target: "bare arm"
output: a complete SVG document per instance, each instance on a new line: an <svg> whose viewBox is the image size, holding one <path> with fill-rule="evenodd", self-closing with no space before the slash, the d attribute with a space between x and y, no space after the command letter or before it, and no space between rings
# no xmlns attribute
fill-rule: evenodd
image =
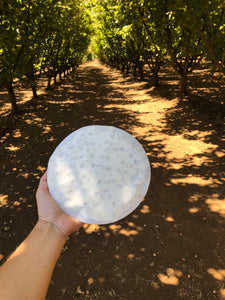
<svg viewBox="0 0 225 300"><path fill-rule="evenodd" d="M72 218L63 212L50 195L47 184L47 174L45 173L41 179L37 192L37 199L39 220L29 235L20 245L0 269L0 299L8 300L21 299L21 300L30 299L34 300L45 299L50 280L56 263L63 247L66 242L68 236L73 232L83 226L81 222Z"/></svg>

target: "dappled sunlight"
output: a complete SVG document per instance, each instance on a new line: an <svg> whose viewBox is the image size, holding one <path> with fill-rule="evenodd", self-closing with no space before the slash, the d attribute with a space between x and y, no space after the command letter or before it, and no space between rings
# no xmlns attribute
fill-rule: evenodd
<svg viewBox="0 0 225 300"><path fill-rule="evenodd" d="M22 136L20 129L16 129L15 131L14 129L13 136L15 138L21 138Z"/></svg>
<svg viewBox="0 0 225 300"><path fill-rule="evenodd" d="M100 227L99 225L89 224L84 224L83 227L85 231L87 234L91 234L91 233L99 231Z"/></svg>
<svg viewBox="0 0 225 300"><path fill-rule="evenodd" d="M169 216L167 216L166 219L167 222L174 222L175 221L173 217Z"/></svg>
<svg viewBox="0 0 225 300"><path fill-rule="evenodd" d="M220 184L220 181L219 181L215 179L209 178L211 179L205 179L200 176L195 176L191 174L184 178L172 178L170 182L177 185L178 184L185 185L189 184L195 185L193 184L200 186L215 186L215 184Z"/></svg>
<svg viewBox="0 0 225 300"><path fill-rule="evenodd" d="M57 88L58 91L62 91L66 88L67 90L68 88L72 91L71 92L75 91L72 89L74 89L74 85L70 84L68 84L61 82L63 83L59 86Z"/></svg>
<svg viewBox="0 0 225 300"><path fill-rule="evenodd" d="M73 100L67 100L69 99L65 100L59 99L59 101L48 100L48 103L52 104L56 104L62 106L62 107L67 105L68 104L75 104L73 103L79 104L80 102L80 104L83 102L75 99Z"/></svg>
<svg viewBox="0 0 225 300"><path fill-rule="evenodd" d="M14 79L14 84L15 88L14 90L17 100L17 102L20 106L22 103L22 105L26 104L32 100L33 98L33 93L32 93L30 85L20 81L16 79ZM6 111L10 112L11 108L11 105L8 94L6 90L7 89L4 89L0 91L0 116L5 114ZM44 95L46 92L47 80L45 76L41 75L38 79L37 92L38 96Z"/></svg>
<svg viewBox="0 0 225 300"><path fill-rule="evenodd" d="M34 113L27 113L27 115L23 122L25 122L27 126L36 126L41 129L41 134L47 134L51 132L52 131L52 127L51 124L46 124L46 120L36 115L38 114ZM13 137L18 138L28 139L30 137L22 137L21 131L17 130L13 132L15 133L14 134Z"/></svg>
<svg viewBox="0 0 225 300"><path fill-rule="evenodd" d="M193 207L189 208L189 212L193 214L199 212L200 208L198 207L197 206L198 202L202 203L204 201L207 205L211 212L218 213L221 217L225 217L225 200L224 196L219 194L220 193L211 193L213 194L209 196L208 194L195 194L191 195L188 201L194 205ZM202 184L207 182L205 181L200 181L202 182L197 184L200 186L204 186L203 187L208 185L213 188L215 188L216 187L215 182L203 185L205 184ZM220 181L217 181L217 186L219 186Z"/></svg>
<svg viewBox="0 0 225 300"><path fill-rule="evenodd" d="M225 288L224 290L223 288L219 290L219 299L221 300L225 300Z"/></svg>
<svg viewBox="0 0 225 300"><path fill-rule="evenodd" d="M46 139L47 141L52 142L56 140L52 135L49 139Z"/></svg>
<svg viewBox="0 0 225 300"><path fill-rule="evenodd" d="M135 219L139 218L139 215L135 214L134 214L131 216Z"/></svg>
<svg viewBox="0 0 225 300"><path fill-rule="evenodd" d="M9 146L4 148L12 152L20 150L20 147L16 146L13 146L12 144Z"/></svg>
<svg viewBox="0 0 225 300"><path fill-rule="evenodd" d="M127 236L137 235L139 233L140 229L139 227L139 230L138 230L127 228L128 229L123 229L119 230L119 234L121 234Z"/></svg>
<svg viewBox="0 0 225 300"><path fill-rule="evenodd" d="M51 130L51 126L47 125L45 125L41 128L43 129L43 134L46 134L50 132Z"/></svg>
<svg viewBox="0 0 225 300"><path fill-rule="evenodd" d="M22 169L19 170L19 175L18 173L17 178L23 178L29 180L30 177L31 179L31 176L37 179L38 180L40 179L43 173L40 169L37 168L37 172L28 172L28 170L25 171ZM24 188L28 190L30 189L34 189L29 185L28 185ZM45 169L44 167L43 170Z"/></svg>
<svg viewBox="0 0 225 300"><path fill-rule="evenodd" d="M200 166L213 161L208 159L208 155L217 148L217 145L213 145L212 143L205 143L198 134L198 140L192 140L185 138L185 134L181 134L183 135L167 136L164 135L164 141L165 145L164 149L167 153L167 158L171 163L171 167L175 169L179 169L183 164L191 164L196 166Z"/></svg>
<svg viewBox="0 0 225 300"><path fill-rule="evenodd" d="M32 91L27 89L23 89L23 90L18 91L15 93L18 98L17 102L20 104L24 104L30 100L32 99L33 95Z"/></svg>
<svg viewBox="0 0 225 300"><path fill-rule="evenodd" d="M183 275L181 271L176 269L171 268L167 268L166 270L166 274L159 273L158 276L159 279L161 283L168 285L172 285L175 286L179 285L179 278Z"/></svg>
<svg viewBox="0 0 225 300"><path fill-rule="evenodd" d="M116 233L121 229L121 225L113 224L111 225L109 225L109 228L113 231L111 232Z"/></svg>
<svg viewBox="0 0 225 300"><path fill-rule="evenodd" d="M225 299L224 280L224 230L225 210L224 185L225 181L224 166L225 155L223 129L222 125L218 126L210 106L208 111L201 113L191 103L189 99L180 97L163 86L158 89L153 88L149 83L137 81L128 76L123 76L120 72L101 64L97 60L80 65L78 77L73 74L49 91L45 91L36 101L37 108L27 105L18 117L13 116L3 122L0 153L2 157L0 203L3 219L7 222L0 227L3 242L2 261L26 235L37 218L35 194L40 177L45 171L51 154L62 139L73 131L81 127L94 124L115 126L130 132L143 146L151 162L152 175L149 191L135 211L122 220L112 224L104 225L85 224L79 233L74 233L68 240L65 248L66 254L62 254L56 267L56 276L50 286L50 293L54 293L56 284L60 282L62 270L66 270L64 291L71 291L74 296L98 299L116 297L136 299L160 298L187 299ZM130 287L130 295L118 294L125 284Z"/></svg>
<svg viewBox="0 0 225 300"><path fill-rule="evenodd" d="M148 205L143 205L143 206L140 210L141 213L145 214L150 213L150 210Z"/></svg>
<svg viewBox="0 0 225 300"><path fill-rule="evenodd" d="M129 222L128 221L127 226L123 226L116 223L105 226L101 226L94 224L84 224L83 229L84 227L84 231L88 234L91 234L95 232L100 233L100 232L104 232L104 235L109 238L110 234L118 235L122 235L126 237L131 237L137 235L143 230L142 227L135 225L135 223L133 222Z"/></svg>
<svg viewBox="0 0 225 300"><path fill-rule="evenodd" d="M114 229L114 233L117 232L119 233L117 234L123 235L127 237L138 235L143 229L141 226L137 226L136 224L132 222L128 222L128 224L126 224L130 227L122 227L121 229L121 226L113 227Z"/></svg>
<svg viewBox="0 0 225 300"><path fill-rule="evenodd" d="M25 122L29 125L35 124L36 125L42 125L43 121L43 119L38 117L34 114L30 114L30 119L26 119Z"/></svg>
<svg viewBox="0 0 225 300"><path fill-rule="evenodd" d="M210 199L209 197L205 202L208 206L211 211L213 212L220 213L218 214L222 217L225 217L225 200L224 196L221 200L219 194L213 194Z"/></svg>
<svg viewBox="0 0 225 300"><path fill-rule="evenodd" d="M191 204L192 203L199 201L201 199L201 195L199 194L193 194L193 196L192 194L188 200Z"/></svg>
<svg viewBox="0 0 225 300"><path fill-rule="evenodd" d="M37 170L41 172L42 173L44 173L46 169L46 167L39 165L37 168Z"/></svg>
<svg viewBox="0 0 225 300"><path fill-rule="evenodd" d="M8 195L6 195L0 194L0 207L6 206L8 203Z"/></svg>
<svg viewBox="0 0 225 300"><path fill-rule="evenodd" d="M221 158L225 156L225 150L221 149L217 151L215 151L215 155L219 158Z"/></svg>
<svg viewBox="0 0 225 300"><path fill-rule="evenodd" d="M198 211L199 213L199 208L197 207L191 207L193 208L189 208L189 212L193 214L197 213Z"/></svg>
<svg viewBox="0 0 225 300"><path fill-rule="evenodd" d="M219 269L209 268L208 270L207 268L207 273L213 276L213 278L221 281L225 281L225 269Z"/></svg>
<svg viewBox="0 0 225 300"><path fill-rule="evenodd" d="M142 140L151 146L150 151L145 147L146 151L150 158L151 164L153 168L157 168L162 167L168 170L181 170L185 167L193 169L187 174L180 173L180 175L174 174L166 184L167 186L178 185L185 187L191 185L198 187L207 187L216 188L223 184L224 180L211 172L211 176L206 176L196 173L196 169L202 166L205 167L215 162L215 158L219 159L224 157L225 153L224 149L219 149L217 144L210 142L210 136L214 133L213 129L199 130L194 125L192 130L183 128L183 132L179 134L171 134L167 129L167 112L177 113L176 106L179 101L178 97L168 101L159 97L149 97L150 89L138 89L138 83L129 82L128 85L123 78L119 75L113 81L111 85L119 91L123 91L126 100L122 102L114 98L115 103L105 105L105 108L112 112L115 107L135 113L141 125L136 125L132 127L132 133L137 139ZM210 203L211 210L220 210L221 216L223 211L223 204L214 201ZM200 209L194 206L188 209L191 214L196 214ZM200 125L200 123L193 119L193 124ZM123 83L122 90L120 84ZM156 160L151 158L156 156Z"/></svg>
<svg viewBox="0 0 225 300"><path fill-rule="evenodd" d="M20 176L26 179L29 178L30 174L27 172L21 172L19 176Z"/></svg>
<svg viewBox="0 0 225 300"><path fill-rule="evenodd" d="M94 283L94 279L91 277L89 277L88 280L88 284L91 285Z"/></svg>
<svg viewBox="0 0 225 300"><path fill-rule="evenodd" d="M213 152L211 151L217 148L217 146L212 144L213 143L206 143L202 141L201 142L201 138L198 134L198 139L196 140L191 140L184 137L184 135L174 135L176 136L172 136L168 137L164 144L166 144L165 151L168 151L168 158L170 159L174 158L178 159L180 158L185 159L186 154L187 155L191 156L204 153L205 154Z"/></svg>
<svg viewBox="0 0 225 300"><path fill-rule="evenodd" d="M128 260L129 259L133 260L135 257L135 255L133 254L128 254L127 258L128 256Z"/></svg>

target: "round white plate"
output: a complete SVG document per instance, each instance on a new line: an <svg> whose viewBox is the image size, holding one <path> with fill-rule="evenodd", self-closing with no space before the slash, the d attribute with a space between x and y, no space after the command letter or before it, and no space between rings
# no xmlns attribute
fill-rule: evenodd
<svg viewBox="0 0 225 300"><path fill-rule="evenodd" d="M151 173L149 160L141 144L132 136L124 130L110 126L91 125L79 129L73 132L64 139L57 147L49 159L47 178L49 189L52 196L62 209L69 215L85 223L94 224L107 224L115 222L123 218L132 212L140 203L147 192L149 186Z"/></svg>

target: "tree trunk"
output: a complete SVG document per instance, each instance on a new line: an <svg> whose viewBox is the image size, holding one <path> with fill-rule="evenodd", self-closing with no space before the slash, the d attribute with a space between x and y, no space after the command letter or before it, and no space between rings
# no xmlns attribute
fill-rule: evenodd
<svg viewBox="0 0 225 300"><path fill-rule="evenodd" d="M133 75L135 78L137 74L136 73L137 69L137 65L135 64L133 64Z"/></svg>
<svg viewBox="0 0 225 300"><path fill-rule="evenodd" d="M182 73L184 74L180 74L180 86L182 94L187 95L187 73Z"/></svg>
<svg viewBox="0 0 225 300"><path fill-rule="evenodd" d="M124 72L125 70L125 63L122 63L122 66L121 71Z"/></svg>
<svg viewBox="0 0 225 300"><path fill-rule="evenodd" d="M33 68L31 69L31 73L27 75L28 80L29 79L31 86L31 87L33 94L33 98L37 98L37 92L35 78L35 74Z"/></svg>
<svg viewBox="0 0 225 300"><path fill-rule="evenodd" d="M130 69L129 71L130 67L129 69L129 64L127 62L126 70L126 74L129 74Z"/></svg>
<svg viewBox="0 0 225 300"><path fill-rule="evenodd" d="M36 84L33 82L31 82L31 86L33 94L33 98L37 98L37 93Z"/></svg>
<svg viewBox="0 0 225 300"><path fill-rule="evenodd" d="M205 46L207 52L211 58L212 61L216 68L218 68L219 71L225 75L225 70L224 66L220 63L216 57L214 50L212 46L205 37L203 32L197 25L196 30ZM192 17L192 21L196 24L200 24L200 21Z"/></svg>
<svg viewBox="0 0 225 300"><path fill-rule="evenodd" d="M159 87L160 86L159 79L159 75L158 75L162 62L158 61L154 63L156 64L155 65L152 71L153 71L153 75L154 85L155 87Z"/></svg>
<svg viewBox="0 0 225 300"><path fill-rule="evenodd" d="M143 71L144 63L141 61L139 61L138 64L138 70L139 76L139 80L142 80L140 81L144 80L144 75Z"/></svg>
<svg viewBox="0 0 225 300"><path fill-rule="evenodd" d="M51 76L48 76L48 82L47 89L51 89Z"/></svg>
<svg viewBox="0 0 225 300"><path fill-rule="evenodd" d="M54 84L57 84L57 78L56 80L57 74L54 74Z"/></svg>
<svg viewBox="0 0 225 300"><path fill-rule="evenodd" d="M153 77L154 85L155 87L159 87L160 86L158 73L156 69L154 69L153 73Z"/></svg>
<svg viewBox="0 0 225 300"><path fill-rule="evenodd" d="M8 84L7 82L7 89L10 100L11 101L12 111L13 114L18 114L19 112L19 111L18 107L16 103L16 99L13 88L12 83L13 82L9 82Z"/></svg>

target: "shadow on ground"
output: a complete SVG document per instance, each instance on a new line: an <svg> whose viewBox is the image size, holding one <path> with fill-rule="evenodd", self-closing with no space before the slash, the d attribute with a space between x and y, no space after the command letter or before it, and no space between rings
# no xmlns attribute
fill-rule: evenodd
<svg viewBox="0 0 225 300"><path fill-rule="evenodd" d="M0 258L2 262L27 235L37 220L35 194L39 179L45 170L49 157L61 140L71 132L83 126L94 124L100 124L117 126L133 134L143 145L149 157L152 168L152 178L149 191L141 205L130 215L119 222L105 226L85 225L79 234L75 234L70 237L57 264L48 292L47 299L176 299L224 299L225 264L224 259L225 192L224 187L225 175L224 126L221 114L217 120L210 118L209 113L194 109L190 101L171 96L165 98L165 91L157 93L143 83L137 82L95 61L81 65L78 75L72 74L59 85L47 93L38 97L35 110L29 107L29 103L23 106L23 113L17 116L7 116L2 125L2 132L0 153L1 161L1 187L0 194L1 216L1 247Z"/></svg>

